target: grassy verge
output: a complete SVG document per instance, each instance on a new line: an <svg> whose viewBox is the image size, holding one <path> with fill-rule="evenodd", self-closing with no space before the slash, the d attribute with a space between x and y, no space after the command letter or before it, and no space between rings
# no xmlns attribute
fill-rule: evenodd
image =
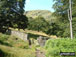
<svg viewBox="0 0 76 57"><path fill-rule="evenodd" d="M0 57L35 57L35 51L31 49L24 49L12 47L4 46L5 45L0 45Z"/></svg>
<svg viewBox="0 0 76 57"><path fill-rule="evenodd" d="M17 37L12 36L3 34L0 33L0 57L35 57L35 49L31 48L29 48L29 45L27 41L26 42Z"/></svg>

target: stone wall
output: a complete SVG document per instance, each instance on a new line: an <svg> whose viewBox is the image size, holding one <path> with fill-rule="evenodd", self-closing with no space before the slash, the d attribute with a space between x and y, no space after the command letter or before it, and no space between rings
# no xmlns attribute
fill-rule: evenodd
<svg viewBox="0 0 76 57"><path fill-rule="evenodd" d="M11 30L6 31L8 32L8 34L18 37L25 41L28 40L28 34L27 34L23 32Z"/></svg>
<svg viewBox="0 0 76 57"><path fill-rule="evenodd" d="M44 46L46 41L49 39L49 38L41 36L40 35L37 39L38 42L40 46Z"/></svg>
<svg viewBox="0 0 76 57"><path fill-rule="evenodd" d="M28 41L30 46L32 43L33 42L35 41L30 39L32 37L28 37L31 35L29 34L27 34L23 32L12 30L8 30L7 33L14 36L18 37L25 41ZM44 46L46 41L46 40L50 39L44 36L39 35L35 37L38 37L36 39L37 41L40 46Z"/></svg>

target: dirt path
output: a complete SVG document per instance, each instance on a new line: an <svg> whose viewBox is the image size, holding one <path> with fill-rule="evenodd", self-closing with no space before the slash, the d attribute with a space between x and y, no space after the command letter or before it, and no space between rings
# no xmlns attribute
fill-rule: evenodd
<svg viewBox="0 0 76 57"><path fill-rule="evenodd" d="M36 57L46 57L44 52L40 52L42 51L36 49Z"/></svg>

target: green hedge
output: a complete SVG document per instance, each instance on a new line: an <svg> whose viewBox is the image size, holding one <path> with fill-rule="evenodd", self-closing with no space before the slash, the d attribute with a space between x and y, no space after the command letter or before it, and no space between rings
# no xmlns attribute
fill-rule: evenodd
<svg viewBox="0 0 76 57"><path fill-rule="evenodd" d="M69 56L61 56L60 53L61 52L75 52L76 53L76 39L71 40L70 38L62 38L60 39L52 39L47 41L45 47L46 51L47 49L46 57L69 57ZM76 57L76 56L70 56L71 57ZM75 55L76 55L76 54L75 54Z"/></svg>

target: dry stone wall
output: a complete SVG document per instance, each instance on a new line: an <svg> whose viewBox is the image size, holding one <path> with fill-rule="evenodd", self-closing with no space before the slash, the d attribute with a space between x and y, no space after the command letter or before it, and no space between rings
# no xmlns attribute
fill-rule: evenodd
<svg viewBox="0 0 76 57"><path fill-rule="evenodd" d="M8 30L8 33L12 35L20 38L25 41L28 40L28 34L27 34L23 32L11 30Z"/></svg>
<svg viewBox="0 0 76 57"><path fill-rule="evenodd" d="M29 34L27 34L23 32L12 30L8 30L8 32L7 30L8 34L15 36L22 39L22 40L30 42L29 43L30 46L32 43L31 44L32 40L30 40ZM40 36L37 36L37 39L36 39L38 43L40 46L44 46L47 39L48 41L49 38L42 36L38 35Z"/></svg>

